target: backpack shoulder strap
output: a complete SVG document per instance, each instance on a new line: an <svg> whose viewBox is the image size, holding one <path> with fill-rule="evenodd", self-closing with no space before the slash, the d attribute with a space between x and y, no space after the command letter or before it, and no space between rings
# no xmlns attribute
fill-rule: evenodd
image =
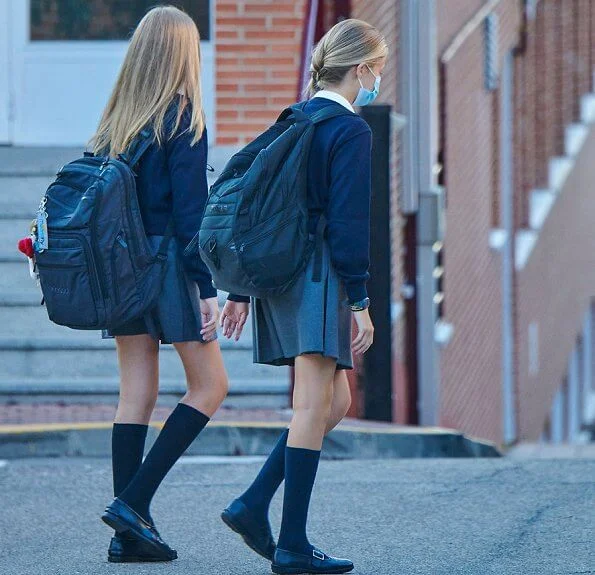
<svg viewBox="0 0 595 575"><path fill-rule="evenodd" d="M276 121L277 123L289 119L293 116L295 118L296 114L296 110L299 113L303 113L303 109L308 101L304 101L295 104L283 110L279 116Z"/></svg>
<svg viewBox="0 0 595 575"><path fill-rule="evenodd" d="M121 159L127 163L132 170L135 167L153 142L155 137L152 127L145 126L136 137L125 153L120 155ZM171 106L168 110L164 118L164 124L167 125L174 120L177 114L178 110L177 106Z"/></svg>
<svg viewBox="0 0 595 575"><path fill-rule="evenodd" d="M153 142L154 138L154 131L150 128L146 127L137 135L134 142L124 154L120 154L121 159L126 162L131 169L135 167Z"/></svg>
<svg viewBox="0 0 595 575"><path fill-rule="evenodd" d="M341 105L336 106L328 105L314 113L309 116L311 121L315 124L318 124L329 119L336 117L350 115L357 115L353 112L352 112Z"/></svg>
<svg viewBox="0 0 595 575"><path fill-rule="evenodd" d="M354 115L354 113L341 106L325 106L321 109L311 114L307 114L304 109L308 102L307 100L293 105L285 109L278 117L277 122L280 122L292 118L296 120L307 117L315 124L317 124L332 118L345 115Z"/></svg>

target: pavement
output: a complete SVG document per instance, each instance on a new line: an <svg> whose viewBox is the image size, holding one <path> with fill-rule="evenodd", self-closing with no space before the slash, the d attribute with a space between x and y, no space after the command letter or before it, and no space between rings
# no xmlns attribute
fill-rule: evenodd
<svg viewBox="0 0 595 575"><path fill-rule="evenodd" d="M313 496L309 525L309 539L328 552L355 560L355 575L585 575L595 573L595 460L513 460L503 459L469 459L322 461ZM0 465L0 534L0 574L5 575L122 575L130 574L223 575L256 575L270 573L269 564L246 548L219 520L220 511L251 482L261 463L244 458L183 458L165 480L154 501L152 512L163 537L179 551L180 559L169 565L111 565L105 561L110 532L98 517L111 495L111 472L109 458L63 458L8 461ZM272 503L271 518L275 534L280 522L281 494Z"/></svg>

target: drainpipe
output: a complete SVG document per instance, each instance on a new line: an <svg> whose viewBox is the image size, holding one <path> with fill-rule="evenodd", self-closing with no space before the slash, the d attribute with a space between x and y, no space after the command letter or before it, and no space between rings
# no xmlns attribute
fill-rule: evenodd
<svg viewBox="0 0 595 575"><path fill-rule="evenodd" d="M439 421L439 355L438 344L446 342L450 334L448 326L439 323L440 295L437 283L438 255L443 239L443 193L437 179L439 172L436 164L438 156L438 64L436 38L435 1L401 0L401 68L400 81L402 113L407 117L407 124L404 128L402 170L403 192L400 209L407 218L405 272L409 271L402 293L405 303L408 343L407 358L416 362L408 368L411 402L408 410L410 423L435 426Z"/></svg>
<svg viewBox="0 0 595 575"><path fill-rule="evenodd" d="M308 0L305 7L304 24L302 33L301 50L300 71L298 81L296 101L301 101L303 97L304 91L309 81L309 64L312 48L314 46L318 20L319 20L319 0Z"/></svg>

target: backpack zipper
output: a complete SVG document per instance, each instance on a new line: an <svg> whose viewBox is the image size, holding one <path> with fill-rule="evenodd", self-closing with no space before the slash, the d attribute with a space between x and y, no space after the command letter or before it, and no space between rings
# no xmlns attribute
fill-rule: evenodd
<svg viewBox="0 0 595 575"><path fill-rule="evenodd" d="M118 281L116 281L117 274L116 257L116 249L119 244L122 248L126 248L127 246L126 242L122 239L122 232L119 232L112 247L111 254L111 260L112 282L114 287L115 303L117 306L120 302L120 287Z"/></svg>
<svg viewBox="0 0 595 575"><path fill-rule="evenodd" d="M250 246L264 237L270 234L270 229L266 231L262 232L256 236L247 241L242 242L240 246L238 251L243 254L245 246ZM293 221L299 217L299 213L290 217L279 223L277 227L281 227Z"/></svg>
<svg viewBox="0 0 595 575"><path fill-rule="evenodd" d="M139 242L138 244L138 239L134 233L132 233L130 239L132 243L133 248L134 252L134 256L138 256L141 252ZM125 200L126 209L130 222L133 222L133 217L132 208L130 200L130 194L126 193ZM114 163L113 164L116 168L122 175L125 178L130 178L130 172L124 170L120 163ZM136 194L136 184L133 179L132 184ZM131 167L126 169L131 170ZM126 189L129 190L128 186Z"/></svg>

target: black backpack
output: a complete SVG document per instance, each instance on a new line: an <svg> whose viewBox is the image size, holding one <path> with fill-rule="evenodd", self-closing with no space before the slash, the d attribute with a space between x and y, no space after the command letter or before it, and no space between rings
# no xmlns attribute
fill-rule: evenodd
<svg viewBox="0 0 595 575"><path fill-rule="evenodd" d="M210 191L200 230L186 248L186 257L201 257L210 270L215 287L231 293L262 298L283 293L293 285L305 268L316 246L322 247L321 239L324 228L324 217L320 220L316 234L310 234L308 228L307 177L310 146L316 124L334 117L352 113L340 106L327 106L311 115L304 112L305 101L284 110L272 127L232 157ZM320 281L320 258L317 258L313 280Z"/></svg>
<svg viewBox="0 0 595 575"><path fill-rule="evenodd" d="M169 241L174 233L171 219L157 253L153 254L147 240L140 212L133 169L154 139L154 131L144 128L126 153L114 158L86 153L84 157L65 165L59 172L42 199L37 218L37 240L35 244L35 260L49 319L55 323L77 329L89 330L112 329L142 316L154 307L161 288Z"/></svg>

